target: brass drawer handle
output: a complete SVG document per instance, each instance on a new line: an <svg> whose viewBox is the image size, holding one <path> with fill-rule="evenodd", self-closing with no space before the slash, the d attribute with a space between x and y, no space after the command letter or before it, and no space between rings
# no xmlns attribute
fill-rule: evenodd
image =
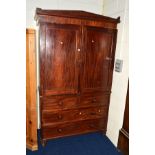
<svg viewBox="0 0 155 155"><path fill-rule="evenodd" d="M95 125L93 124L88 125L92 128L95 128Z"/></svg>
<svg viewBox="0 0 155 155"><path fill-rule="evenodd" d="M82 112L79 112L79 115L82 115Z"/></svg>
<svg viewBox="0 0 155 155"><path fill-rule="evenodd" d="M62 119L62 115L58 115L58 119Z"/></svg>
<svg viewBox="0 0 155 155"><path fill-rule="evenodd" d="M98 112L100 113L101 111L99 108Z"/></svg>
<svg viewBox="0 0 155 155"><path fill-rule="evenodd" d="M63 102L61 101L57 104L60 106L64 105L63 104Z"/></svg>
<svg viewBox="0 0 155 155"><path fill-rule="evenodd" d="M60 133L62 132L62 129L60 129L56 130Z"/></svg>
<svg viewBox="0 0 155 155"><path fill-rule="evenodd" d="M95 103L97 101L95 97L92 101L92 103Z"/></svg>

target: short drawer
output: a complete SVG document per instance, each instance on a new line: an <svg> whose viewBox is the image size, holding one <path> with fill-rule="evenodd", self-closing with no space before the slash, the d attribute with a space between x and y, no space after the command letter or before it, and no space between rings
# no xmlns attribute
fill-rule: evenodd
<svg viewBox="0 0 155 155"><path fill-rule="evenodd" d="M77 107L77 97L75 96L76 97L72 96L51 96L53 97L49 97L47 98L41 99L41 109L44 110L49 110L53 111L60 110L72 109Z"/></svg>
<svg viewBox="0 0 155 155"><path fill-rule="evenodd" d="M74 135L78 134L91 132L98 131L106 131L106 121L103 120L105 119L97 119L95 120L89 120L73 122L60 124L58 125L46 126L42 127L42 139L47 139L61 137L70 135Z"/></svg>
<svg viewBox="0 0 155 155"><path fill-rule="evenodd" d="M103 118L107 118L107 116L108 108L106 107L95 107L91 108L83 108L71 110L57 111L52 111L48 110L42 111L42 115L41 120L42 124L55 123L53 124L58 123L66 121L66 122L68 121L83 120L92 119Z"/></svg>
<svg viewBox="0 0 155 155"><path fill-rule="evenodd" d="M80 99L80 104L79 102L80 106L84 107L88 107L101 106L108 106L109 104L110 95L96 94L84 94L86 95L82 95Z"/></svg>

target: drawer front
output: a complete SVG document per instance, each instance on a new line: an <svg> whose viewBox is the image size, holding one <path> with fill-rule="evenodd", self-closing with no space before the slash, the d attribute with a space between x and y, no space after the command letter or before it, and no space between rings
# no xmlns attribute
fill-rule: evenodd
<svg viewBox="0 0 155 155"><path fill-rule="evenodd" d="M96 94L84 94L86 95L76 96L55 96L48 98L41 99L41 109L44 110L49 110L53 111L62 110L72 109L83 108L90 107L103 106L107 106L109 105L109 101L110 95Z"/></svg>
<svg viewBox="0 0 155 155"><path fill-rule="evenodd" d="M74 135L78 134L91 132L96 131L104 131L105 133L106 129L106 121L103 120L105 119L99 119L95 120L90 120L80 121L72 123L65 123L57 125L45 126L43 127L41 131L42 133L42 139L47 139L61 137L70 135Z"/></svg>
<svg viewBox="0 0 155 155"><path fill-rule="evenodd" d="M54 123L53 124L67 121L84 120L89 119L106 118L107 116L108 108L106 107L95 107L93 108L83 108L72 110L58 111L52 112L54 111L42 111L42 115L41 120L42 120L42 124L46 124L50 123L50 124Z"/></svg>
<svg viewBox="0 0 155 155"><path fill-rule="evenodd" d="M44 110L49 110L53 111L62 110L72 109L77 107L77 99L78 101L77 97L71 96L54 96L52 97L41 99L41 108L44 112Z"/></svg>
<svg viewBox="0 0 155 155"><path fill-rule="evenodd" d="M83 107L87 106L85 107L89 106L91 107L98 106L108 106L109 104L110 95L96 94L85 94L87 95L82 95L80 99L80 103Z"/></svg>

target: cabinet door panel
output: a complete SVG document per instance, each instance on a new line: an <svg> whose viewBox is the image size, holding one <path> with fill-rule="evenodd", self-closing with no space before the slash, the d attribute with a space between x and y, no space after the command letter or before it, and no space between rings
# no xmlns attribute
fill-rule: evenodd
<svg viewBox="0 0 155 155"><path fill-rule="evenodd" d="M83 40L84 44L83 53L83 67L82 82L81 87L83 92L101 91L99 90L105 91L110 90L111 84L112 83L108 80L112 80L112 74L114 59L114 51L115 45L114 47L116 35L116 30L107 29L105 28L89 27L85 27L84 30L84 36Z"/></svg>
<svg viewBox="0 0 155 155"><path fill-rule="evenodd" d="M79 45L79 43L80 27L73 25L64 25L48 24L50 25L46 25L45 36L46 40L45 42L44 59L45 59L43 64L41 65L44 65L44 69L43 72L41 72L43 80L44 81L41 88L43 89L43 93L44 95L65 94L73 94L77 93L78 89L78 70L76 65L77 57L76 51Z"/></svg>

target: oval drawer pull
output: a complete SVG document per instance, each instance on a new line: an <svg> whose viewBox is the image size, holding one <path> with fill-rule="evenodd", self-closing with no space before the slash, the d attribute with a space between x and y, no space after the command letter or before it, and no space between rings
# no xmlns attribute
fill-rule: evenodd
<svg viewBox="0 0 155 155"><path fill-rule="evenodd" d="M99 108L98 112L100 113L101 111Z"/></svg>
<svg viewBox="0 0 155 155"><path fill-rule="evenodd" d="M82 112L79 112L79 115L82 115Z"/></svg>
<svg viewBox="0 0 155 155"><path fill-rule="evenodd" d="M93 124L88 125L92 128L95 128L95 125Z"/></svg>
<svg viewBox="0 0 155 155"><path fill-rule="evenodd" d="M58 115L58 119L62 119L62 115Z"/></svg>
<svg viewBox="0 0 155 155"><path fill-rule="evenodd" d="M60 133L62 132L62 129L60 129L56 130Z"/></svg>
<svg viewBox="0 0 155 155"><path fill-rule="evenodd" d="M63 104L63 102L61 101L57 104L60 106L64 105Z"/></svg>
<svg viewBox="0 0 155 155"><path fill-rule="evenodd" d="M92 103L95 103L97 101L95 97L92 101Z"/></svg>

